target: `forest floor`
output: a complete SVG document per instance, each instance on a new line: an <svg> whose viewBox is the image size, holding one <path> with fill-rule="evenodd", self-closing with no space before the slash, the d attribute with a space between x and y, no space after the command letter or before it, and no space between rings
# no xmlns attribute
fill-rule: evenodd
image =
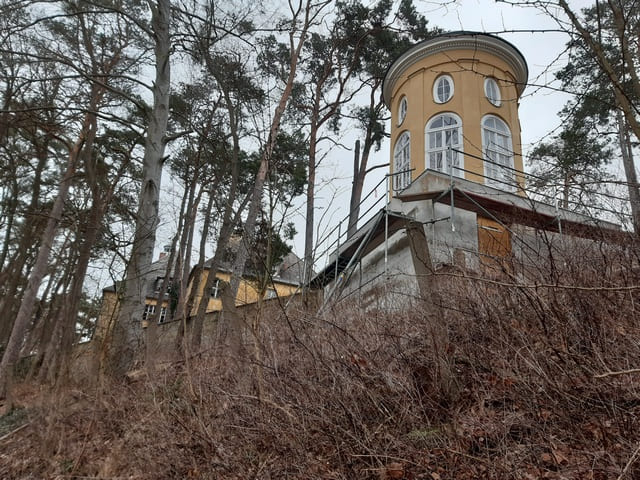
<svg viewBox="0 0 640 480"><path fill-rule="evenodd" d="M415 301L393 311L344 304L320 316L303 312L263 311L255 322L259 327L254 336L248 328L243 349L232 352L223 344L130 382L74 380L55 389L29 381L14 385L15 410L0 416L0 478L7 479L165 479L458 479L557 479L628 480L640 478L640 372L640 324L636 307L640 302L636 277L605 266L599 278L592 271L574 270L547 287L443 276L438 284L449 293L426 302Z"/></svg>

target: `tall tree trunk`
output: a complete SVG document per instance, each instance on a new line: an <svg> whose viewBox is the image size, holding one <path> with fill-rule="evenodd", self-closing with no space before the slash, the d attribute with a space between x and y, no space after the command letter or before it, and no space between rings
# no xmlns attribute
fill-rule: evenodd
<svg viewBox="0 0 640 480"><path fill-rule="evenodd" d="M145 143L145 152L143 162L143 176L132 251L125 275L125 292L117 322L114 328L110 353L110 371L116 376L122 376L133 366L141 339L141 322L144 305L144 297L148 287L146 275L152 262L158 220L159 200L169 109L170 85L170 27L171 9L170 0L158 0L150 4L155 56L155 78L153 86L153 107L149 114L149 123Z"/></svg>
<svg viewBox="0 0 640 480"><path fill-rule="evenodd" d="M368 162L373 144L370 138L366 137L365 139L364 146L358 167L356 169L354 164L354 177L350 200L350 207L348 223L348 231L347 236L348 238L355 234L357 230L357 226L360 213L360 203L362 200L362 195L365 179L368 171L380 167L376 165L367 171Z"/></svg>
<svg viewBox="0 0 640 480"><path fill-rule="evenodd" d="M163 281L158 293L158 300L161 304L164 299L170 283L172 275L176 278L178 269L176 260L177 252L177 243L182 234L183 230L182 226L185 218L184 212L185 212L189 194L189 190L185 189L182 196L180 207L180 213L175 234L172 239L167 264ZM155 312L150 321L145 332L146 336L145 347L146 355L145 359L147 369L149 374L155 373L155 361L158 345L158 323L161 313L161 305ZM178 336L183 330L183 322L180 323Z"/></svg>
<svg viewBox="0 0 640 480"><path fill-rule="evenodd" d="M187 311L190 318L193 306L200 284L205 261L206 261L205 252L206 245L211 223L211 214L215 197L213 191L211 191L209 197L204 215L205 215L202 233L200 241L199 256L198 262L194 270L193 282L187 303ZM203 325L203 321L197 322L196 320L191 327L192 332L191 345L193 351L199 350L201 343Z"/></svg>
<svg viewBox="0 0 640 480"><path fill-rule="evenodd" d="M361 196L362 196L363 181L361 181L359 164L360 162L360 141L356 140L354 148L354 155L353 178L350 199L350 204L348 220L348 226L347 239L353 236L357 230L357 224L359 216Z"/></svg>
<svg viewBox="0 0 640 480"><path fill-rule="evenodd" d="M187 353L188 348L183 350L184 347L189 347L184 343L184 338L188 337L191 325L189 317L191 312L188 309L188 287L190 268L190 263L195 225L195 219L197 210L203 190L201 187L196 197L195 192L197 185L197 179L195 176L187 191L189 197L184 214L184 221L180 239L178 262L175 274L179 289L178 304L176 310L181 322L177 333L175 346L178 354Z"/></svg>
<svg viewBox="0 0 640 480"><path fill-rule="evenodd" d="M90 124L88 117L93 114L87 114L80 137L70 150L65 172L60 182L57 194L51 210L47 224L42 236L41 244L23 296L17 316L0 365L0 398L5 396L9 380L13 373L13 368L18 358L25 335L31 319L39 288L46 273L49 257L57 229L62 217L63 209L77 165L81 150L88 132Z"/></svg>
<svg viewBox="0 0 640 480"><path fill-rule="evenodd" d="M627 124L621 112L619 110L617 114L618 126L618 133L619 145L621 150L623 165L626 177L633 224L636 235L640 235L640 188L637 177L631 141Z"/></svg>
<svg viewBox="0 0 640 480"><path fill-rule="evenodd" d="M49 379L68 377L73 345L76 343L76 325L83 286L93 249L97 240L101 222L106 206L100 199L94 197L88 220L81 243L70 291L62 310L62 316L59 321L61 328L60 347L58 351L58 361L54 371L50 372Z"/></svg>
<svg viewBox="0 0 640 480"><path fill-rule="evenodd" d="M562 208L568 211L569 207L569 200L570 188L571 176L568 171L564 173L563 180L563 185L562 196L563 194L562 203Z"/></svg>
<svg viewBox="0 0 640 480"><path fill-rule="evenodd" d="M347 237L349 238L355 234L360 213L360 205L365 178L368 172L367 167L371 151L374 146L374 130L376 126L376 120L379 116L379 112L383 107L383 103L380 98L378 88L381 83L381 79L377 79L370 91L369 106L369 118L366 126L364 143L361 156L358 156L359 150L359 142L357 143L354 161L354 177L350 200L350 206Z"/></svg>
<svg viewBox="0 0 640 480"><path fill-rule="evenodd" d="M44 300L50 297L50 291L58 292L59 286L52 288L57 279L52 275L50 275L38 306L34 314L33 328L31 335L33 338L30 349L37 352L35 357L31 363L28 378L30 379L34 378L43 362L46 351L45 346L49 343L52 333L55 316L51 314L57 309L56 303L63 301L63 296L55 295L51 296L49 312L45 315L44 306ZM64 279L59 279L59 283L64 283Z"/></svg>
<svg viewBox="0 0 640 480"><path fill-rule="evenodd" d="M164 278L158 294L158 299L164 299L170 283L177 281L177 273L179 270L179 256L177 244L183 233L183 227L189 194L189 189L185 189L183 193L180 206L178 222L175 234L172 239L169 251L169 256ZM161 306L153 315L146 329L146 345L145 343L147 368L150 372L154 372L154 363L157 345L157 326L161 313ZM178 331L181 336L182 328L182 321ZM178 309L175 309L174 316Z"/></svg>
<svg viewBox="0 0 640 480"><path fill-rule="evenodd" d="M3 199L3 203L7 204L7 209L5 215L6 219L4 240L3 241L2 250L0 254L0 269L4 271L4 266L8 253L10 245L13 243L13 226L18 205L19 191L17 176L12 176L11 181L11 189L6 198ZM0 285L4 284L4 278L0 277Z"/></svg>
<svg viewBox="0 0 640 480"><path fill-rule="evenodd" d="M36 151L37 163L32 184L30 202L25 214L25 221L21 229L20 239L16 249L16 254L10 262L5 271L7 283L4 289L5 294L0 300L0 312L4 312L0 320L0 346L6 345L12 330L16 311L19 306L20 299L18 292L23 280L24 268L29 256L29 250L33 243L33 239L39 237L41 224L38 215L40 207L40 195L42 184L42 175L48 160L48 139L39 149L36 144Z"/></svg>
<svg viewBox="0 0 640 480"><path fill-rule="evenodd" d="M190 313L187 310L187 294L189 277L191 262L192 247L194 234L196 215L203 191L201 186L196 196L197 180L195 177L189 188L189 199L186 208L182 234L181 234L179 262L180 267L176 272L176 279L180 284L179 300L177 310L180 318L186 319Z"/></svg>
<svg viewBox="0 0 640 480"><path fill-rule="evenodd" d="M211 289L215 283L218 269L226 250L236 222L233 210L238 188L240 160L240 142L237 107L234 103L228 87L218 76L211 57L208 53L205 57L207 61L207 66L210 72L215 77L222 88L225 104L228 114L230 130L233 144L230 169L231 175L229 193L225 200L225 204L222 219L222 223L214 256L209 267L209 272L203 288L201 297L193 323L191 341L191 346L194 351L199 350L201 344L204 319L209 301ZM204 252L201 244L201 255L198 268L192 289L188 312L190 316L192 301L198 293L204 262L202 255ZM245 202L239 207L238 213L244 209ZM211 193L212 199L214 189ZM208 223L206 223L208 233Z"/></svg>
<svg viewBox="0 0 640 480"><path fill-rule="evenodd" d="M293 31L290 32L290 68L285 86L273 115L267 143L263 152L253 188L249 207L242 234L242 239L239 243L235 261L233 266L230 289L230 294L234 300L237 296L238 290L248 256L248 250L253 241L257 217L262 201L264 185L280 128L282 118L293 89L300 53L304 44L311 21L311 1L307 0L305 10L305 17L297 41Z"/></svg>
<svg viewBox="0 0 640 480"><path fill-rule="evenodd" d="M195 351L199 350L202 340L202 335L204 319L209 301L211 290L215 283L218 269L223 258L233 231L234 222L232 216L232 207L228 204L223 215L223 221L217 243L215 252L208 268L208 275L202 289L202 293L193 323L191 342L191 348ZM195 273L200 276L202 275L202 269ZM223 328L219 326L219 329Z"/></svg>
<svg viewBox="0 0 640 480"><path fill-rule="evenodd" d="M305 235L304 266L303 283L303 298L306 304L307 299L307 295L313 271L314 256L313 245L315 221L314 217L315 201L316 154L318 129L317 118L317 110L319 99L317 99L312 116L312 121L309 142L309 153L308 174L306 202Z"/></svg>

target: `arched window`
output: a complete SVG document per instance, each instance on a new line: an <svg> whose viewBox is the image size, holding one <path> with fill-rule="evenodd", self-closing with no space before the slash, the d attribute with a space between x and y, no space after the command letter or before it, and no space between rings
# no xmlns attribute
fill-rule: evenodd
<svg viewBox="0 0 640 480"><path fill-rule="evenodd" d="M393 179L393 190L397 192L407 187L411 182L410 159L410 133L406 131L399 136L394 149L394 155L393 170L394 174Z"/></svg>
<svg viewBox="0 0 640 480"><path fill-rule="evenodd" d="M400 101L399 103L398 110L398 126L400 126L403 122L406 116L408 108L408 104L407 97L403 96Z"/></svg>
<svg viewBox="0 0 640 480"><path fill-rule="evenodd" d="M452 77L448 75L442 75L436 79L433 88L433 95L435 103L445 103L451 99L454 93L454 85Z"/></svg>
<svg viewBox="0 0 640 480"><path fill-rule="evenodd" d="M516 186L514 170L512 139L509 128L506 123L496 116L488 115L482 119L482 137L485 168L486 184L505 190L514 190Z"/></svg>
<svg viewBox="0 0 640 480"><path fill-rule="evenodd" d="M497 82L494 78L489 77L484 80L484 88L486 97L488 101L496 107L500 107L501 103L501 94L500 89Z"/></svg>
<svg viewBox="0 0 640 480"><path fill-rule="evenodd" d="M463 177L463 155L450 149L462 150L463 146L462 126L462 122L457 115L450 113L445 113L436 116L428 122L425 130L426 156L425 160L426 168L446 173L450 173L453 165L453 175Z"/></svg>

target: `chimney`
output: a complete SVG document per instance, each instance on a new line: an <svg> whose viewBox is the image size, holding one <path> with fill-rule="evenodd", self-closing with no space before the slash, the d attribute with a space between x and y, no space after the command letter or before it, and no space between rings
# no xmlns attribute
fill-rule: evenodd
<svg viewBox="0 0 640 480"><path fill-rule="evenodd" d="M158 261L160 261L166 258L171 248L170 245L166 245L163 247L163 251L159 253L159 256Z"/></svg>

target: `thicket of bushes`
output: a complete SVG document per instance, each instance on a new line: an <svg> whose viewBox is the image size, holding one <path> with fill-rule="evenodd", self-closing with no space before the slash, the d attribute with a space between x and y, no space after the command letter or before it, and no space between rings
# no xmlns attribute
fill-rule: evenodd
<svg viewBox="0 0 640 480"><path fill-rule="evenodd" d="M483 274L451 271L435 275L440 294L426 301L416 299L392 312L361 309L357 304L343 302L320 316L299 311L264 311L260 319L258 342L249 332L244 352L232 355L223 347L210 349L195 357L157 370L156 376L127 384L108 383L98 387L70 386L50 395L43 390L29 410L31 425L0 443L0 478L72 478L76 476L107 478L344 479L532 479L536 478L595 479L640 478L639 444L640 372L620 373L640 366L640 335L637 310L640 306L640 273L634 247L623 249L574 249L571 256L556 257L532 270L521 266ZM18 398L37 398L34 385L18 385Z"/></svg>

